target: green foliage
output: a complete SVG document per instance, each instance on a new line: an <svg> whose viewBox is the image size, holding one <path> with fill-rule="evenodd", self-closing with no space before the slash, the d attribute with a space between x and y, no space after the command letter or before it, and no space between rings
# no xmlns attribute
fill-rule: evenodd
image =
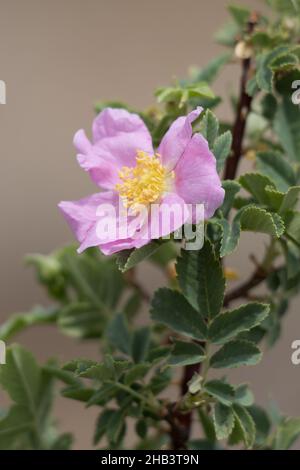
<svg viewBox="0 0 300 470"><path fill-rule="evenodd" d="M182 250L181 255L177 261L177 265L178 281L183 293L192 306L201 314L203 318L213 318L219 313L223 303L224 292L225 288L225 281L221 266L215 255L212 245L207 241L201 250L197 251L188 251Z"/></svg>
<svg viewBox="0 0 300 470"><path fill-rule="evenodd" d="M0 384L10 397L12 404L0 421L0 449L48 449L69 448L72 442L71 435L67 434L60 435L58 434L50 415L52 407L53 393L53 379L46 369L40 368L31 354L16 344L7 349L6 366L0 368Z"/></svg>
<svg viewBox="0 0 300 470"><path fill-rule="evenodd" d="M252 156L251 169L241 175L242 166L237 167L232 178L221 181L225 192L224 202L211 219L205 222L204 247L193 251L173 237L169 240L154 240L139 249L125 250L112 257L102 256L97 248L89 249L79 256L74 246L65 247L48 255L32 254L25 259L34 269L39 282L54 304L11 315L0 328L0 339L7 342L23 330L35 325L55 325L61 333L76 339L97 341L101 348L98 361L87 358L74 359L62 366L52 360L40 367L31 354L16 344L7 348L7 365L0 365L0 385L10 398L10 405L0 415L0 449L66 449L72 445L72 435L58 433L52 414L55 383L60 383L63 398L75 400L87 407L97 407L98 414L93 441L94 445L112 449L124 449L128 422L134 425L137 449L174 448L174 436L188 435L188 429L177 429L178 422L186 423L190 412L201 426L204 433L175 446L195 450L227 448L237 445L247 449L290 449L300 435L300 420L259 407L248 384L231 384L226 377L226 369L255 365L260 361L265 344L270 347L279 339L291 300L300 290L300 215L298 202L300 191L300 131L299 106L292 101L296 80L300 80L300 0L266 0L272 10L270 17L255 14L243 6L230 5L228 9L231 19L217 35L217 41L229 48L228 52L214 58L205 66L193 69L189 77L158 89L155 94L159 106L140 111L122 102L99 102L95 108L98 113L107 106L122 108L138 114L148 127L156 148L175 119L186 114L199 105L205 110L193 124L193 131L202 133L215 157L218 173L226 175L233 160ZM253 259L255 266L248 279L241 279L237 287L226 287L224 258L237 250L244 231L262 234L267 242L263 260ZM234 120L219 121L216 108L223 100L210 89L225 65L238 62L244 80L242 97L230 96ZM150 294L144 288L143 272L138 266L146 262L159 281L162 273L167 284ZM175 404L169 392L180 375L180 396ZM258 297L255 289L264 284ZM150 316L144 316L150 306Z"/></svg>

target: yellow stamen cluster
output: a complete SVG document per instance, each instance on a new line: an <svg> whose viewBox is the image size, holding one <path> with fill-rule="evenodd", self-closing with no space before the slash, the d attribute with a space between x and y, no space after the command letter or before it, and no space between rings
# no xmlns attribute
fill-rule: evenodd
<svg viewBox="0 0 300 470"><path fill-rule="evenodd" d="M146 206L152 203L157 202L163 193L167 188L167 182L169 177L173 177L173 174L168 172L166 168L161 163L159 155L151 156L142 151L137 151L136 162L136 166L132 168L124 167L119 171L119 177L123 183L116 184L115 188L119 193L124 202L125 207L137 210L141 206Z"/></svg>

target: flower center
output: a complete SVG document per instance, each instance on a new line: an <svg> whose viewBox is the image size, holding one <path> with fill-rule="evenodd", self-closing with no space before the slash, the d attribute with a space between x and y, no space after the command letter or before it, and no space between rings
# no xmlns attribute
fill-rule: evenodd
<svg viewBox="0 0 300 470"><path fill-rule="evenodd" d="M168 179L174 177L161 163L158 155L151 156L142 151L137 151L136 162L136 166L131 168L124 166L119 172L119 176L122 182L116 185L115 188L119 193L124 202L125 207L135 209L142 205L144 206L156 202L161 196L168 186Z"/></svg>

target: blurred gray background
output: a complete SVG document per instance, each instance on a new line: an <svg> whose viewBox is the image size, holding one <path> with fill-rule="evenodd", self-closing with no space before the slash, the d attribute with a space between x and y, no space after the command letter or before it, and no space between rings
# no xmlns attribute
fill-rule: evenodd
<svg viewBox="0 0 300 470"><path fill-rule="evenodd" d="M79 198L96 191L88 177L77 165L72 139L76 129L85 128L89 133L93 116L93 104L98 100L122 100L135 107L144 108L154 104L153 89L185 75L191 65L203 65L223 50L213 42L213 35L227 17L225 0L151 0L0 0L0 78L7 83L7 104L0 106L1 174L0 198L1 215L0 320L5 320L11 313L25 311L35 304L47 302L43 291L37 284L31 270L23 266L23 255L32 252L46 253L63 244L73 241L72 235L56 207L60 200ZM235 380L250 382L259 403L266 404L273 399L286 414L300 416L300 368L291 364L291 342L300 337L299 298L293 305L284 325L284 332L281 342L271 351L266 353L261 364L254 368L244 368L232 374ZM57 356L62 361L78 356L97 357L98 344L79 344L58 334L53 328L33 328L17 338L42 361L51 356ZM64 431L73 430L76 437L75 448L90 448L96 410L86 410L80 403L59 399L55 410ZM238 270L243 279L249 272L248 253L263 251L264 237L243 235L239 251L230 257L228 264ZM233 66L225 69L214 90L221 94L237 86L239 69ZM161 281L156 271L146 266L143 274L150 293ZM263 2L258 0L238 1L234 2L259 9ZM226 105L219 110L223 116L230 112Z"/></svg>

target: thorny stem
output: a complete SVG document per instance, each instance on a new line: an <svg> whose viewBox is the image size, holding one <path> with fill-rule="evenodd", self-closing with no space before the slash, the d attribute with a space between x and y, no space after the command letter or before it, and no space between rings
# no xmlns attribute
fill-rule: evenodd
<svg viewBox="0 0 300 470"><path fill-rule="evenodd" d="M233 137L231 155L228 159L225 170L225 179L234 179L238 168L239 161L241 156L244 136L247 118L251 108L252 98L246 93L246 86L250 75L252 62L250 57L242 61L242 74L240 88L240 93L236 117L233 128ZM191 433L192 417L192 410L186 413L171 408L169 412L170 436L173 449L184 449ZM188 383L194 374L200 371L201 364L185 366L180 388L181 396L184 396L188 389ZM258 284L267 276L257 270L249 281L242 286L239 291L233 294L242 297L246 291ZM252 13L248 23L247 33L250 34L257 23L258 18L256 13ZM232 298L232 293L227 296L226 302L229 303Z"/></svg>

